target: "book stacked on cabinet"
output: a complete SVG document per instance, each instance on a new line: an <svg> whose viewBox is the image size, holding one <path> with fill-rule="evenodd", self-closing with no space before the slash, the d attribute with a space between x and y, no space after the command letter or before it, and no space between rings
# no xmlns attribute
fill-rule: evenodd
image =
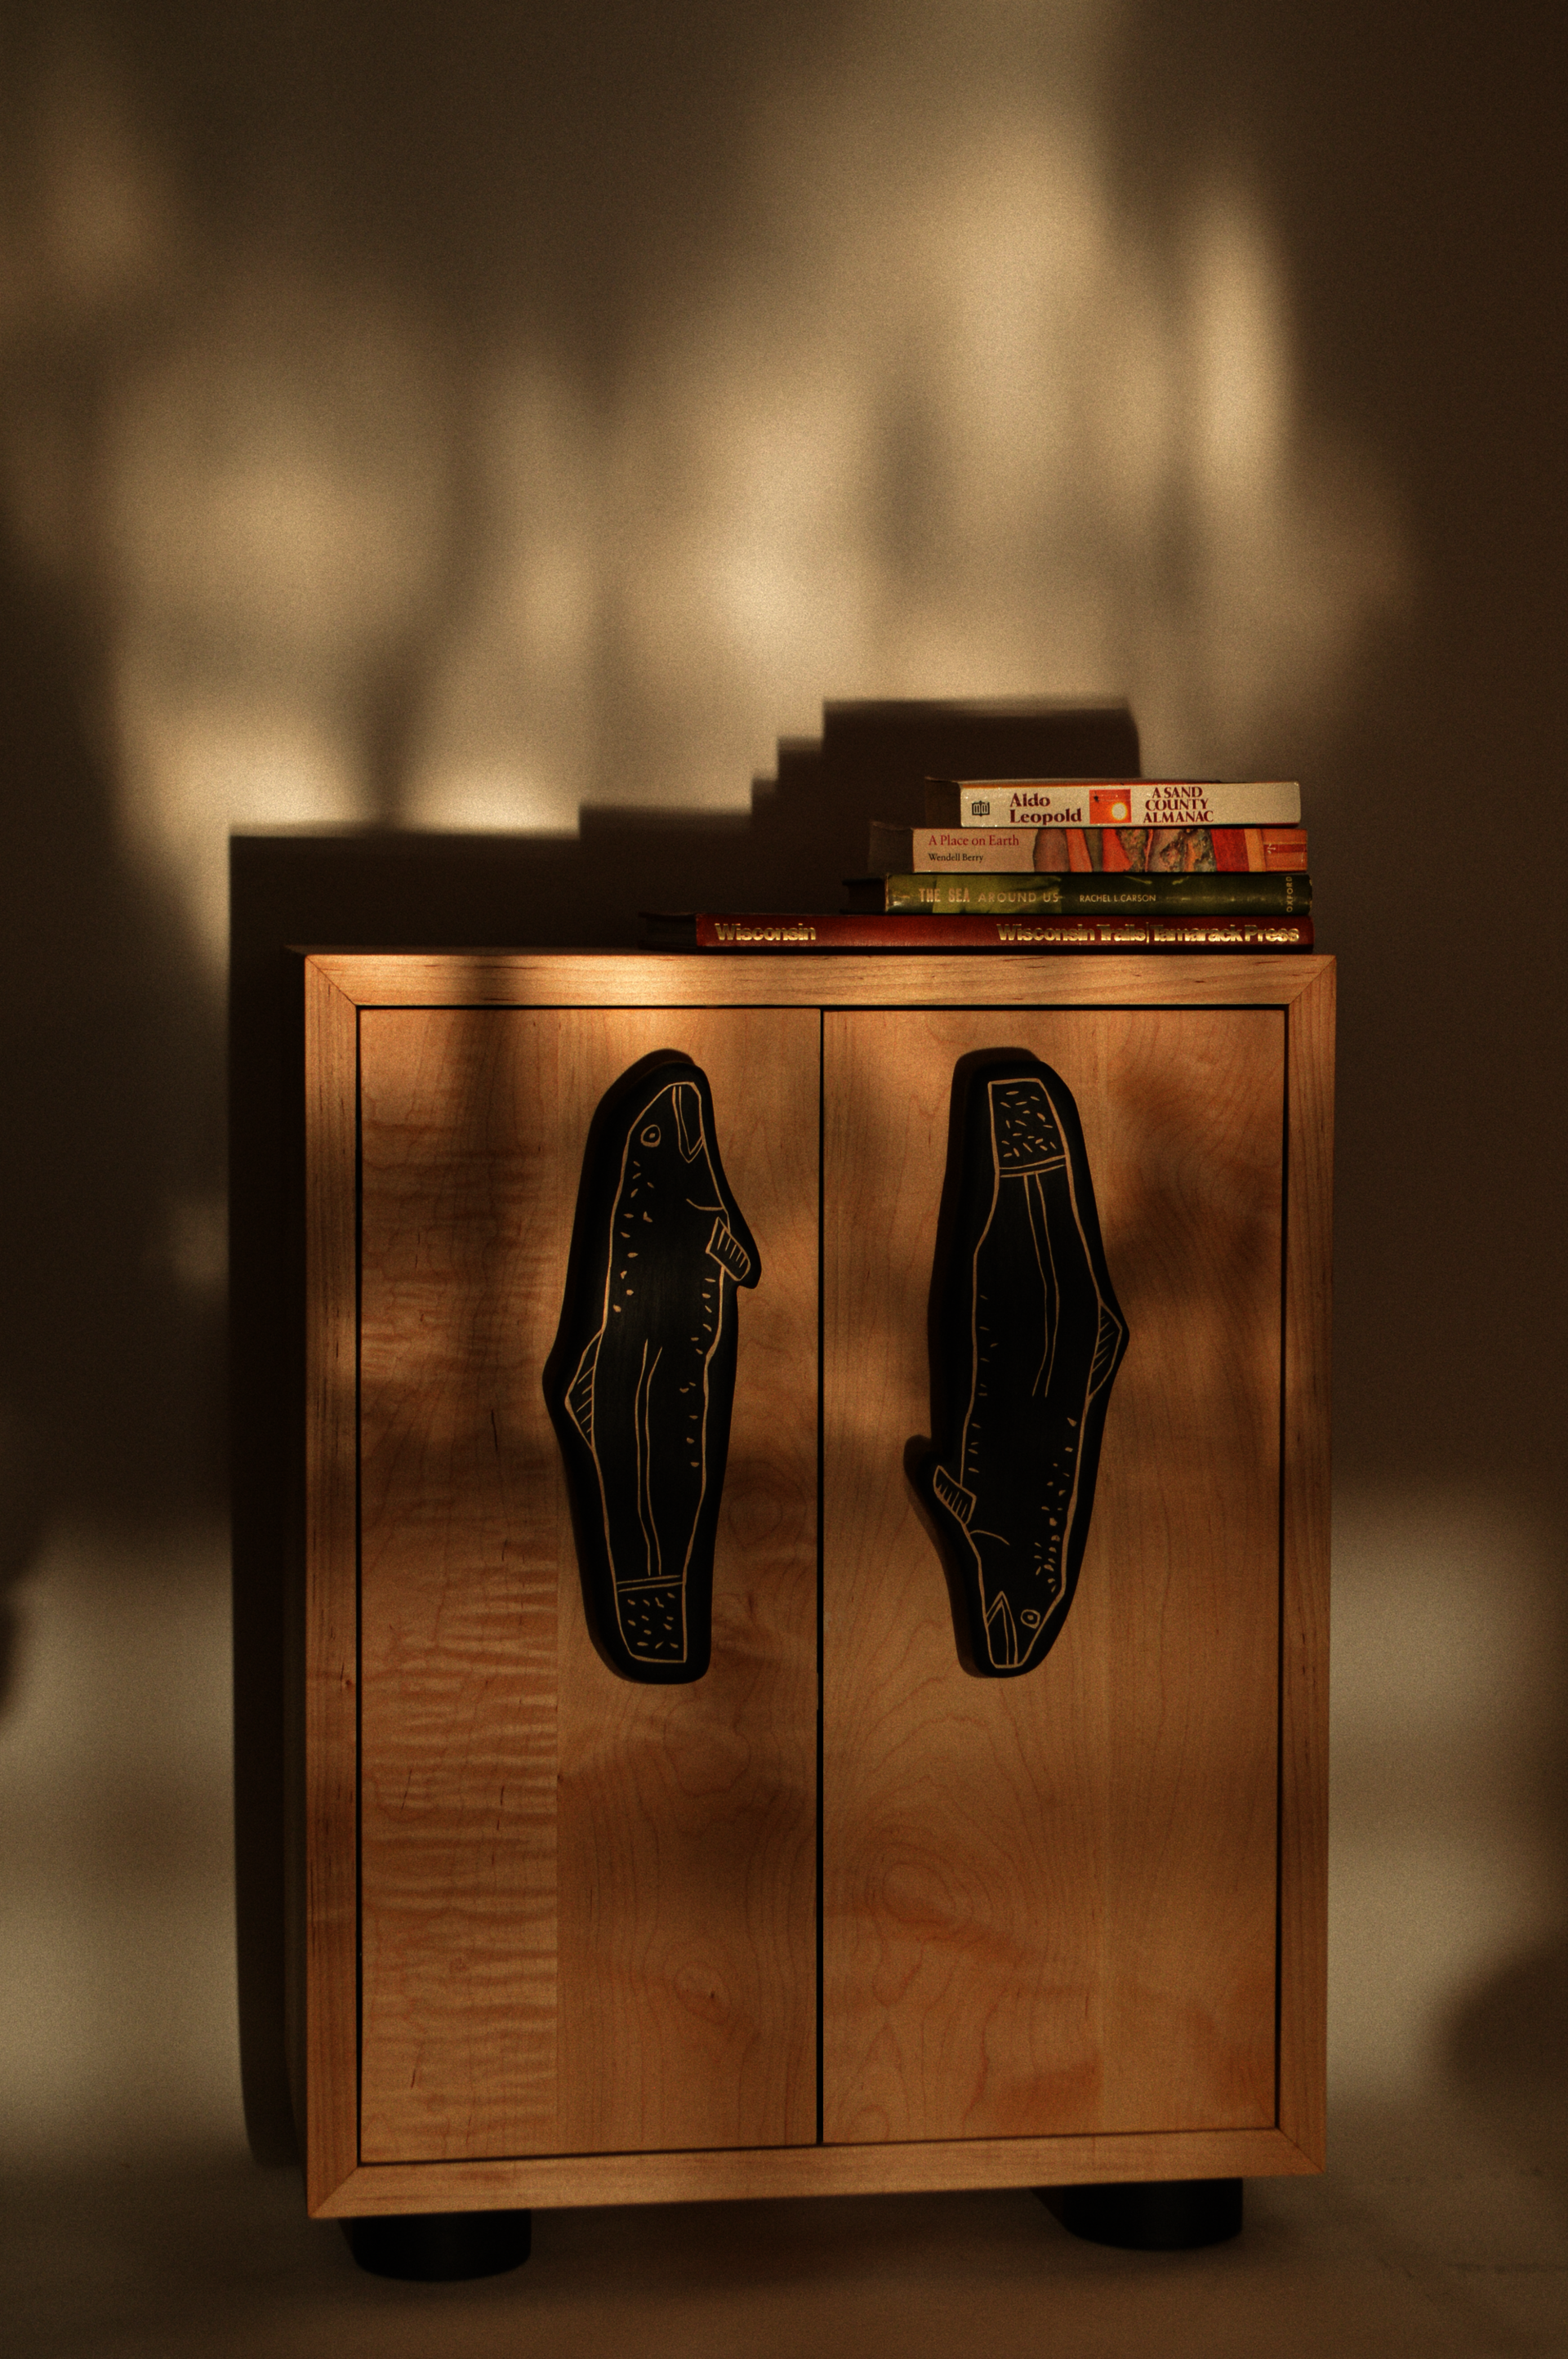
<svg viewBox="0 0 1568 2359"><path fill-rule="evenodd" d="M746 949L1303 951L1313 947L1312 889L1296 782L1009 780L927 780L921 821L872 821L867 875L846 880L847 908L838 913L729 913L646 917L643 938L649 947Z"/></svg>

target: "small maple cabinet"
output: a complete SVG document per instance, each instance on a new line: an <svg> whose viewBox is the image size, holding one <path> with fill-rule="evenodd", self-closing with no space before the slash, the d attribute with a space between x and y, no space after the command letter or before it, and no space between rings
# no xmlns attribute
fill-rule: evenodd
<svg viewBox="0 0 1568 2359"><path fill-rule="evenodd" d="M305 956L305 1458L296 2074L313 2213L341 2215L660 2199L1277 2174L1321 2168L1324 2133L1328 1312L1333 962L1311 957L340 954ZM1038 1056L1068 1083L1080 1115L1108 1263L1130 1338L1107 1415L1094 1512L1074 1606L1048 1658L1020 1678L978 1679L960 1662L942 1564L905 1469L911 1439L931 1432L928 1310L956 1064L984 1049ZM761 1256L761 1282L741 1299L732 1419L714 1561L711 1669L687 1685L637 1685L600 1658L586 1622L562 1461L541 1382L558 1320L589 1123L611 1085L641 1058L676 1050L707 1073L724 1169Z"/></svg>

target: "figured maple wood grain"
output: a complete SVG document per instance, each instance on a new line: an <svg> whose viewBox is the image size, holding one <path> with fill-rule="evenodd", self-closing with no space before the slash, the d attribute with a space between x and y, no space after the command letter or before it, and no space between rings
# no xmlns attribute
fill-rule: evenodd
<svg viewBox="0 0 1568 2359"><path fill-rule="evenodd" d="M1327 1885L1331 1290L1336 975L1329 962L1291 1012L1286 1334L1286 1414L1282 1519L1281 2014L1279 2125L1322 2167L1326 2145Z"/></svg>
<svg viewBox="0 0 1568 2359"><path fill-rule="evenodd" d="M1273 1011L1119 1011L830 1015L826 1023L824 1662L825 2136L832 2142L1255 2127L1273 2121L1283 1016ZM1078 1102L1111 1276L1131 1334L1108 1415L1094 1516L1076 1603L1052 1655L1025 1678L986 1681L959 1668L942 1569L902 1470L905 1441L930 1430L925 1321L954 1062L969 1050L1026 1049L1059 1071Z"/></svg>
<svg viewBox="0 0 1568 2359"><path fill-rule="evenodd" d="M304 2118L308 2200L316 2206L353 2169L358 2158L356 2093L356 1865L353 1837L357 1765L355 1623L356 1308L355 1269L356 1009L325 976L308 968L304 979L307 1159L305 1202L306 1462L304 1753L305 1946L304 2106L296 2090L297 2118Z"/></svg>
<svg viewBox="0 0 1568 2359"><path fill-rule="evenodd" d="M365 1013L362 1019L362 2153L367 2161L514 2151L552 2143L557 2114L556 1634L557 1578L546 1441L534 1412L539 1352L527 1305L548 1293L557 1269L530 1129L554 1088L555 1027L449 1012Z"/></svg>
<svg viewBox="0 0 1568 2359"><path fill-rule="evenodd" d="M707 2150L359 2169L317 2212L326 2217L446 2210L731 2200L1052 2186L1099 2181L1305 2175L1318 2168L1275 2128L1258 2130L767 2148L723 2152Z"/></svg>
<svg viewBox="0 0 1568 2359"><path fill-rule="evenodd" d="M1328 1159L1332 1105L1332 962L1319 958L633 958L495 953L312 955L308 962L308 2186L318 2213L1219 2174L1322 2166L1325 1803ZM1282 1612L1272 1693L1279 1691L1280 2129L1141 2127L1110 2135L1017 2135L1044 2090L1051 2122L1223 2112L1227 2093L1254 2120L1267 2093L1256 2042L1260 1907L1256 1813L1234 1799L1271 1782L1253 1705L1255 1662L1264 1654L1249 1590L1235 1630L1217 1627L1253 1514L1219 1483L1206 1508L1220 1576L1208 1629L1180 1626L1192 1486L1170 1511L1150 1463L1123 1468L1156 1536L1152 1558L1107 1547L1107 1483L1132 1359L1119 1378L1083 1587L1057 1648L1021 1682L963 1683L935 1554L888 1505L885 1445L927 1429L924 1321L930 1234L890 1269L921 1339L913 1353L872 1316L829 1344L829 1397L844 1411L828 1469L828 2148L781 2142L810 2138L814 1161L795 1170L793 1132L805 1128L815 1156L816 1003L995 1005L963 1046L1025 1045L1064 1071L1077 1093L1133 1347L1197 1298L1225 1256L1162 1249L1146 1274L1142 1316L1109 1215L1097 1138L1130 1132L1129 1082L1115 1056L1093 1121L1082 1073L1050 1027L1125 1022L1108 1004L1153 999L1166 1009L1254 1002L1248 1022L1292 1027ZM519 1561L509 1549L454 1616L412 1582L406 1627L377 1672L398 1681L434 1629L437 1671L409 1806L456 1810L458 1843L431 1827L407 1854L414 1868L366 1935L383 1941L368 1984L390 2043L380 2129L409 2159L356 2165L354 1477L352 1385L356 1006L559 1027L540 1086L556 1093L524 1151L532 1219L557 1226L562 1265L583 1129L596 1096L634 1055L678 1046L714 1079L721 1149L764 1258L764 1287L741 1303L741 1380L716 1583L715 1673L697 1690L625 1690L586 1645L557 1457L536 1383L559 1305L559 1279L521 1305L534 1386L442 1543L455 1567L518 1514ZM1130 1065L1153 1127L1138 1157L1134 1196L1174 1201L1189 1230L1205 1192L1204 1158L1179 1145L1184 1089L1228 1101L1256 1084L1169 1049ZM438 1723L476 1690L514 1680L526 1701L516 1854L496 1839L491 1780L443 1751ZM1227 1322L1193 1320L1169 1431L1140 1411L1140 1445L1157 1463L1229 1390L1231 1428L1263 1421L1251 1376L1216 1386ZM867 1134L887 1160L892 1196L916 1187L951 1071L920 1076L903 1127L855 1072ZM481 1953L490 2000L519 1989L532 2049L481 2051L455 1989ZM848 1190L870 1236L890 1231L889 1197L839 1103L840 1175L858 1162ZM543 1747L546 1560L554 1569L557 1811L546 1824ZM724 1009L796 1009L784 1034L753 1033L724 1065ZM1079 1653L1054 1713L1011 1723L996 1700L1024 1697ZM851 1653L839 1644L864 1596L830 1526L886 1586ZM1038 1868L1050 1905L993 1910L993 1866L1018 1882ZM543 2079L554 2074L554 2125L533 2150L559 2159L484 2158L544 2120ZM455 1466L483 1471L482 1432L416 1438ZM1227 1221L1278 1157L1241 1157L1217 1203ZM514 1584L520 1606L498 1661L496 1582ZM1184 1959L1184 1896L1218 1901ZM767 1369L743 1424L749 1320ZM517 1251L503 1189L476 1219ZM417 1249L469 1256L442 1212ZM723 1098L752 1105L752 1171ZM1217 1748L1216 1688L1236 1681L1234 1723ZM549 1859L556 1929L554 2012L547 2004ZM894 2117L953 2119L957 2131L906 2133ZM399 1809L395 1758L366 1764ZM1130 1701L1148 1745L1116 1745ZM979 2032L966 2038L966 1978L980 1999ZM1090 1990L1074 1926L1102 1963Z"/></svg>
<svg viewBox="0 0 1568 2359"><path fill-rule="evenodd" d="M816 1221L817 1019L799 1011L671 1019L646 1012L366 1009L362 1019L362 2152L367 2162L809 2136L814 2021ZM586 1634L564 1484L540 1381L559 1312L584 1139L599 1097L639 1057L675 1047L709 1071L725 1166L763 1258L762 1285L743 1299L730 1462L716 1560L713 1669L691 1688L633 1687L600 1662Z"/></svg>
<svg viewBox="0 0 1568 2359"><path fill-rule="evenodd" d="M611 1082L634 1059L672 1046L689 1053L709 1076L724 1173L761 1253L762 1282L739 1296L739 1353L728 1463L714 1571L712 1664L707 1676L687 1686L650 1687L614 1679L594 1656L577 1596L562 1616L560 1734L561 2143L563 2150L780 2144L816 2137L816 1277L819 1025L815 1011L579 1012L563 1033L559 1108L575 1178L589 1114ZM577 1586L562 1501L561 1559Z"/></svg>
<svg viewBox="0 0 1568 2359"><path fill-rule="evenodd" d="M646 1006L920 1004L1071 1005L1148 1003L1289 1005L1333 962L1315 955L1227 953L1223 955L1025 953L739 953L534 952L497 951L378 952L312 951L311 964L359 1005Z"/></svg>

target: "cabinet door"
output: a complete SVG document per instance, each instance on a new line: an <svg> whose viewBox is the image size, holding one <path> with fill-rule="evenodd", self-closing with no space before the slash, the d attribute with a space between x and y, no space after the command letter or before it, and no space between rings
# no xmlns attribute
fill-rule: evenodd
<svg viewBox="0 0 1568 2359"><path fill-rule="evenodd" d="M828 2142L1254 2126L1274 2120L1284 1016L1278 1009L1089 1009L850 1013L825 1019L824 2134ZM930 1431L927 1312L955 1061L968 1052L1029 1050L1063 1076L1079 1108L1109 1270L1130 1337L1108 1413L1094 1513L1076 1600L1052 1653L1026 1676L987 1680L960 1668L942 1567L903 1471L906 1442Z"/></svg>
<svg viewBox="0 0 1568 2359"><path fill-rule="evenodd" d="M801 2142L816 2136L816 1738L818 1017L816 1011L367 1007L361 1012L361 2156L365 2162ZM586 1629L565 1485L540 1383L560 1310L584 1142L598 1100L634 1060L673 1048L708 1071L726 1170L761 1251L762 1282L741 1300L733 1419L715 1567L712 1669L691 1686L631 1685L599 1659Z"/></svg>

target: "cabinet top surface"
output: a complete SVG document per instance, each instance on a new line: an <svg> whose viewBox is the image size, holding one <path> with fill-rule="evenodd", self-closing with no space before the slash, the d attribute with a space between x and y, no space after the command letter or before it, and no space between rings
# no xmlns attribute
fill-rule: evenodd
<svg viewBox="0 0 1568 2359"><path fill-rule="evenodd" d="M458 1005L508 1006L573 1004L686 1006L1139 1005L1238 1005L1288 1006L1332 978L1335 960L1321 954L937 953L696 953L593 951L308 950L303 953L312 975L358 1006Z"/></svg>

